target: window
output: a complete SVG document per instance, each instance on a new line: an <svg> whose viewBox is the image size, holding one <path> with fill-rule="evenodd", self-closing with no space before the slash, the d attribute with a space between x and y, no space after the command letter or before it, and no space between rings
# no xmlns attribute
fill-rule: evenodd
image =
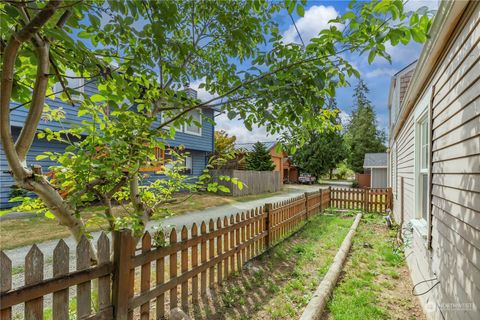
<svg viewBox="0 0 480 320"><path fill-rule="evenodd" d="M67 77L65 80L66 81L65 85L76 92L80 92L83 93L84 91L84 79L75 74L72 70L68 69L67 68L65 73ZM63 90L62 85L58 82L54 84L53 92L62 92ZM71 98L74 100L82 100L83 96L80 94L71 94Z"/></svg>
<svg viewBox="0 0 480 320"><path fill-rule="evenodd" d="M197 109L198 110L193 110L188 113L188 117L191 119L191 123L185 125L185 133L197 135L201 135L202 132L201 129L202 120L201 111Z"/></svg>
<svg viewBox="0 0 480 320"><path fill-rule="evenodd" d="M161 115L161 122L162 124L168 121L174 117L175 117L176 114L173 112L162 112ZM181 132L182 131L182 127L181 125L179 126L175 126L176 129ZM172 123L170 123L163 128L168 129L171 127Z"/></svg>
<svg viewBox="0 0 480 320"><path fill-rule="evenodd" d="M185 174L192 174L193 172L193 160L191 156L187 156L183 159L185 160L184 164L185 168L183 172Z"/></svg>
<svg viewBox="0 0 480 320"><path fill-rule="evenodd" d="M417 123L417 131L418 135L417 140L417 168L418 166L417 175L417 192L418 196L417 207L418 216L428 222L428 212L429 208L428 204L429 200L429 133L429 125L428 118L425 114Z"/></svg>

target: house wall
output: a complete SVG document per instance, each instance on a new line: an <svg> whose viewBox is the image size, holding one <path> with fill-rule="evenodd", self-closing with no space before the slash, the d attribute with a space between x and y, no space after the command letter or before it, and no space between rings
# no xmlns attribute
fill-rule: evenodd
<svg viewBox="0 0 480 320"><path fill-rule="evenodd" d="M35 138L27 157L27 161L28 165L41 165L44 172L48 172L50 166L56 165L56 161L52 161L48 158L40 160L35 160L36 156L42 154L46 151L57 152L64 152L66 144L56 141L48 141L44 139L39 139ZM8 202L11 192L11 187L14 183L14 180L8 172L9 169L3 148L0 148L0 208L9 208L17 204ZM187 149L186 150L192 158L192 179L201 174L206 165L209 152ZM145 181L152 181L164 177L163 175L146 172L147 177ZM12 133L15 139L20 134L20 128L13 128Z"/></svg>
<svg viewBox="0 0 480 320"><path fill-rule="evenodd" d="M397 154L392 155L391 179L394 195L394 215L397 222L403 222L406 246L405 252L414 284L431 279L438 279L419 285L415 292L427 291L437 281L441 281L429 292L420 296L420 300L429 319L480 319L480 115L480 8L478 4L470 6L450 37L451 41L430 79L427 89L419 100L396 137L390 144L391 150ZM431 100L431 107L429 111L431 119L431 157L430 161L431 177L431 249L428 242L428 226L422 224L415 209L416 194L415 175L415 115L425 102L429 105Z"/></svg>
<svg viewBox="0 0 480 320"><path fill-rule="evenodd" d="M386 188L387 186L387 176L388 176L387 172L387 168L372 168L371 179L371 187L374 188Z"/></svg>
<svg viewBox="0 0 480 320"><path fill-rule="evenodd" d="M275 150L275 147L272 147L270 151L271 158L275 165L275 167L274 171L278 171L280 175L280 180L283 185L284 174L284 170L283 172L284 166L283 161L285 154L282 152L280 152L280 153Z"/></svg>
<svg viewBox="0 0 480 320"><path fill-rule="evenodd" d="M202 120L202 130L201 135L196 135L183 132L183 130L178 130L174 139L166 139L167 145L174 147L182 145L189 149L212 152L214 145L214 125L205 119ZM62 109L65 114L65 119L61 122L42 119L39 124L38 129L42 130L48 128L56 131L68 128L72 125L79 124L85 120L92 120L87 114L81 117L77 117L78 111L78 106L73 106L63 101L58 98L54 99L47 98L45 102L51 109ZM27 117L28 111L25 107L21 107L12 111L10 116L11 120L11 125L15 127L23 127L25 118ZM98 92L94 82L85 85L85 93L92 95ZM214 119L214 110L209 108L202 109L204 117ZM19 104L13 104L14 107Z"/></svg>

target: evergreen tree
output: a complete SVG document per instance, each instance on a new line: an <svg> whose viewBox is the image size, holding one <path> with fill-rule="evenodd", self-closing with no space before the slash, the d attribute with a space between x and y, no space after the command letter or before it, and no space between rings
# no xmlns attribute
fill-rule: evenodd
<svg viewBox="0 0 480 320"><path fill-rule="evenodd" d="M363 80L360 80L354 91L354 108L348 128L347 133L347 142L349 149L348 163L352 170L356 172L363 172L363 167L364 157L366 153L385 152L386 148L384 144L386 139L384 131L377 128L376 114L371 103L367 97L369 90L367 86Z"/></svg>
<svg viewBox="0 0 480 320"><path fill-rule="evenodd" d="M328 101L328 108L334 111L336 115L334 119L332 119L333 128L330 128L321 133L315 132L311 132L309 141L298 150L293 156L293 162L304 171L314 175L318 177L330 171L330 176L332 176L332 172L341 161L345 159L346 155L346 149L343 135L341 131L341 122L339 116L340 111L337 106L336 100L333 98Z"/></svg>
<svg viewBox="0 0 480 320"><path fill-rule="evenodd" d="M246 170L263 171L271 171L275 169L275 165L272 160L269 152L266 148L262 142L256 142L253 147L253 151L248 153L246 156Z"/></svg>

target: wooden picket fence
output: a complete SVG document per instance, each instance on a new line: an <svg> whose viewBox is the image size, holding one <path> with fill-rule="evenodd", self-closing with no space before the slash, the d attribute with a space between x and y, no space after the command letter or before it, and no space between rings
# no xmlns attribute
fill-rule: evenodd
<svg viewBox="0 0 480 320"><path fill-rule="evenodd" d="M70 319L69 308L70 297L69 288L76 286L76 319L113 319L113 308L110 297L111 289L111 277L113 270L113 264L110 260L110 240L103 232L97 242L98 264L91 267L90 242L84 237L80 240L76 248L76 271L70 271L69 248L63 240L59 241L53 252L53 277L49 279L44 279L44 255L36 245L32 246L25 259L24 272L25 286L12 290L12 265L10 260L4 253L0 251L0 270L1 274L0 289L0 320L12 319L12 307L24 303L24 319L44 319L44 297L53 292L51 313L53 319ZM96 291L92 290L92 280L98 280ZM97 296L96 302L92 304L92 294ZM97 311L92 316L92 305Z"/></svg>
<svg viewBox="0 0 480 320"><path fill-rule="evenodd" d="M392 192L391 188L366 188L362 189L352 188L331 188L330 193L331 200L330 207L339 209L362 210L367 212L382 213L386 213L387 209L392 209Z"/></svg>
<svg viewBox="0 0 480 320"><path fill-rule="evenodd" d="M146 231L138 245L129 229L114 232L113 260L111 259L109 238L103 232L97 243L97 265L91 266L90 243L85 237L78 244L76 250L76 271L69 271L69 248L61 239L53 252L53 277L44 280L44 255L34 244L25 259L25 285L12 290L12 263L4 253L0 251L0 269L2 278L0 282L0 320L12 319L12 307L23 304L24 319L44 319L44 297L52 293L51 314L53 319L71 319L69 307L72 298L76 298L76 308L73 312L77 319L161 319L166 317L168 311L178 306L186 310L197 304L200 297L204 297L207 291L242 269L247 262L283 240L301 228L311 216L332 206L341 208L381 210L390 206L387 202L392 196L381 190L369 191L367 198L371 203L360 202L357 198L366 192L340 189L327 189L309 193L281 202L268 204L242 213L204 222L199 225L194 223L190 228L173 229L166 235L157 233L152 236ZM72 287L76 287L76 293L70 295Z"/></svg>

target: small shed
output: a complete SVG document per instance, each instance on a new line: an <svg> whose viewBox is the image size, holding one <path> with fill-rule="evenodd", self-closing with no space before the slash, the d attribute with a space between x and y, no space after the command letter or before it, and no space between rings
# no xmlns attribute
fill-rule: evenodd
<svg viewBox="0 0 480 320"><path fill-rule="evenodd" d="M375 188L386 188L388 185L387 177L388 177L387 171L388 169L388 158L387 153L366 153L364 160L364 166L363 164L365 174L370 174L370 187Z"/></svg>

